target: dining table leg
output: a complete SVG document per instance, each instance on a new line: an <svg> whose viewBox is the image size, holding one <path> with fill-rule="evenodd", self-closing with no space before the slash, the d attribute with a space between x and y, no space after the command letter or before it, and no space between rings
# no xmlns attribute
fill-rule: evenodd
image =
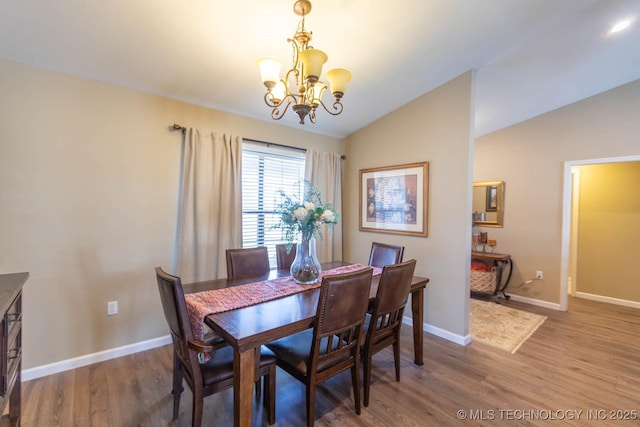
<svg viewBox="0 0 640 427"><path fill-rule="evenodd" d="M234 427L250 427L252 423L252 399L254 383L255 352L252 348L242 351L238 351L238 349L234 349L234 360L233 364L234 374L233 386L234 392Z"/></svg>
<svg viewBox="0 0 640 427"><path fill-rule="evenodd" d="M423 335L424 299L424 288L420 288L411 293L411 302L413 325L414 356L415 358L414 363L419 366L423 366Z"/></svg>

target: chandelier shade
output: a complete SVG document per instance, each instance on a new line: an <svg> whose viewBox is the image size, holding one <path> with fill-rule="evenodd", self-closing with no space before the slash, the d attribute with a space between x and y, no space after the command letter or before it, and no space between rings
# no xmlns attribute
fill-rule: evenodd
<svg viewBox="0 0 640 427"><path fill-rule="evenodd" d="M258 62L261 72L262 81L267 87L271 86L272 89L277 83L280 79L280 75L281 65L276 59L272 58L261 58Z"/></svg>
<svg viewBox="0 0 640 427"><path fill-rule="evenodd" d="M332 94L335 96L338 96L335 94L340 94L340 98L345 93L347 83L351 80L351 74L348 70L344 69L337 68L327 71L327 78L329 82Z"/></svg>
<svg viewBox="0 0 640 427"><path fill-rule="evenodd" d="M304 70L303 78L306 80L316 82L318 81L322 71L322 67L328 58L324 52L314 49L306 49L300 53L300 60L302 63L302 70Z"/></svg>
<svg viewBox="0 0 640 427"><path fill-rule="evenodd" d="M302 17L294 36L286 41L292 44L293 54L292 66L282 78L280 73L282 66L276 59L267 57L258 60L262 81L267 90L264 96L264 101L272 110L271 117L275 120L281 119L290 106L300 119L300 124L304 124L307 116L312 123L316 123L316 110L320 106L331 115L339 115L343 110L341 100L345 92L347 83L351 80L351 74L348 70L340 68L330 70L325 74L329 82L330 91L334 98L332 108L328 108L322 99L323 95L326 91L327 85L321 81L322 69L328 58L326 53L309 45L313 33L305 30L305 17L311 10L311 3L307 0L297 0L294 4L294 12Z"/></svg>

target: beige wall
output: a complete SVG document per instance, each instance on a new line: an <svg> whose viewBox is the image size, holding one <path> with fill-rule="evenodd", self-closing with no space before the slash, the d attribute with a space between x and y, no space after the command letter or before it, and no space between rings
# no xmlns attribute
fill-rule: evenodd
<svg viewBox="0 0 640 427"><path fill-rule="evenodd" d="M477 139L475 146L474 170L473 177L475 181L505 180L505 205L504 228L487 228L489 236L498 239L497 251L511 254L516 265L510 293L555 304L560 304L560 284L563 183L564 162L640 154L640 122L638 114L640 110L640 79L587 99ZM536 270L544 271L544 281L517 287L526 280L534 278Z"/></svg>
<svg viewBox="0 0 640 427"><path fill-rule="evenodd" d="M640 224L640 161L610 164L582 166L578 168L580 178L577 257L577 277L575 281L577 292L614 298L629 301L640 302Z"/></svg>
<svg viewBox="0 0 640 427"><path fill-rule="evenodd" d="M158 264L171 269L173 260L181 134L166 130L173 123L241 135L250 138L347 154L343 211L345 259L366 262L372 240L405 244L405 257L418 259L417 273L431 278L425 301L427 323L448 333L466 336L468 319L468 275L471 226L471 164L475 149L473 177L476 181L505 180L505 228L486 230L498 240L498 250L511 253L517 266L512 283L521 283L541 268L545 273L544 283L513 289L512 293L553 302L558 302L563 161L639 154L640 80L479 139L474 148L470 142L473 119L473 72L464 74L350 136L346 144L341 140L225 113L127 89L6 62L0 61L0 232L0 273L31 271L25 290L24 369L44 365L166 335L152 268ZM358 232L358 169L407 163L430 161L429 238ZM120 315L106 317L106 301L119 300Z"/></svg>
<svg viewBox="0 0 640 427"><path fill-rule="evenodd" d="M153 269L158 264L172 271L174 249L181 140L181 133L168 131L168 126L175 123L290 145L343 153L343 141L264 122L249 119L118 87L6 62L0 61L0 236L0 273L29 271L31 276L24 290L24 369L39 366L163 336L168 333L161 311ZM106 317L106 303L118 299L120 315Z"/></svg>
<svg viewBox="0 0 640 427"><path fill-rule="evenodd" d="M468 331L468 307L471 218L471 160L472 152L471 133L474 73L468 72L402 107L350 136L347 141L347 169L343 204L345 222L344 227L344 252L347 259L362 262L367 262L372 240L405 245L404 260L417 259L416 274L429 277L431 281L427 288L425 302L425 320L428 324L460 336L466 336ZM358 211L359 169L406 164L422 161L429 161L428 238L369 232L359 232Z"/></svg>

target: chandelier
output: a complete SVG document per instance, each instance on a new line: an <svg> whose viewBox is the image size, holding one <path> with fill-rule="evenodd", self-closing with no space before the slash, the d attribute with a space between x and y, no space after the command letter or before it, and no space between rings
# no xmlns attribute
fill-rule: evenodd
<svg viewBox="0 0 640 427"><path fill-rule="evenodd" d="M328 57L323 51L313 48L309 43L312 37L312 32L305 29L305 17L311 10L311 3L307 0L297 0L294 5L294 12L302 18L293 37L286 40L291 44L293 49L292 68L287 71L284 78L280 77L281 64L273 58L263 58L258 61L263 82L267 89L264 98L265 103L272 108L271 118L277 120L282 118L290 106L300 119L300 124L304 124L307 116L312 123L316 123L316 111L320 105L331 115L338 115L344 110L341 101L347 84L351 78L351 74L348 70L340 68L329 70L326 74L331 92L334 98L332 109L328 108L321 98L328 86L320 80L323 64L327 61Z"/></svg>

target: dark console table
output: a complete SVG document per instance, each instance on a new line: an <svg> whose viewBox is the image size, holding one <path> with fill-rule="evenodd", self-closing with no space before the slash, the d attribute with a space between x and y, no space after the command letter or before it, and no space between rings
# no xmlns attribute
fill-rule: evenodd
<svg viewBox="0 0 640 427"><path fill-rule="evenodd" d="M505 299L509 299L511 297L505 293L505 290L508 285L511 278L513 267L511 256L509 254L478 252L473 251L470 258L480 260L496 267L496 279L495 288L491 294L497 302L500 295L502 295ZM503 272L504 266L508 266L508 274L505 279Z"/></svg>
<svg viewBox="0 0 640 427"><path fill-rule="evenodd" d="M3 414L7 404L9 405L8 419L4 417L0 418L0 425L7 425L20 426L21 392L22 328L22 288L30 273L24 273L6 274L0 275L0 320L1 328L0 351L0 414Z"/></svg>

